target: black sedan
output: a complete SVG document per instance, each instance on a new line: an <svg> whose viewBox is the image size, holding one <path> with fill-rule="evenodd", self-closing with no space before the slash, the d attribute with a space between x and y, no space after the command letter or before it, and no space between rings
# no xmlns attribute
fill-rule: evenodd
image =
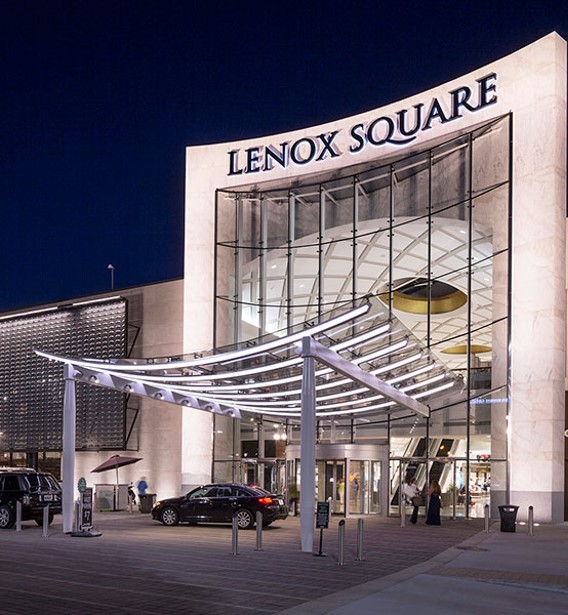
<svg viewBox="0 0 568 615"><path fill-rule="evenodd" d="M166 499L158 501L152 510L152 518L159 521L168 526L176 525L181 522L195 523L200 522L208 522L231 523L235 513L239 529L248 529L254 525L257 511L262 512L263 526L269 526L273 521L286 519L288 515L288 509L283 496L271 494L260 487L237 484L211 484L194 489L184 496Z"/></svg>

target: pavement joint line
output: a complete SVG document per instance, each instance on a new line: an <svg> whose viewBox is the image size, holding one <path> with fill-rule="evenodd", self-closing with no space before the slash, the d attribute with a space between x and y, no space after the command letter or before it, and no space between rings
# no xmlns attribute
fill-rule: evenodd
<svg viewBox="0 0 568 615"><path fill-rule="evenodd" d="M445 564L457 558L462 553L455 547L475 542L482 542L488 535L483 532L468 538L459 545L453 546L438 554L429 560L414 565L386 576L353 586L341 591L321 597L315 600L278 612L278 615L324 615L333 609L344 606L366 597L383 591L393 586L423 574L427 574L433 569L439 567L440 563Z"/></svg>
<svg viewBox="0 0 568 615"><path fill-rule="evenodd" d="M429 574L448 577L476 578L485 580L508 581L545 585L552 585L562 587L568 587L568 575L555 575L549 574L485 569L473 568L450 568L443 566L429 570Z"/></svg>

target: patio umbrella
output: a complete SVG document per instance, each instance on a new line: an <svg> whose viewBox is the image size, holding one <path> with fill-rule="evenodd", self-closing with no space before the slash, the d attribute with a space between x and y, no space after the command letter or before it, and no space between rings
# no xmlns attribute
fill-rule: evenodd
<svg viewBox="0 0 568 615"><path fill-rule="evenodd" d="M132 464L138 462L143 458L122 456L118 454L112 456L92 470L91 471L92 473L96 472L98 473L113 469L117 470L116 471L116 481L117 485L119 484L118 469L120 467Z"/></svg>

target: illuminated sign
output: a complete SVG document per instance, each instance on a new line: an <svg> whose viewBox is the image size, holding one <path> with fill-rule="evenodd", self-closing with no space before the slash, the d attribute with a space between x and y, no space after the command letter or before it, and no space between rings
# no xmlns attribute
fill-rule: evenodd
<svg viewBox="0 0 568 615"><path fill-rule="evenodd" d="M337 138L341 131L337 130L312 136L305 136L295 141L285 141L277 145L272 144L255 146L246 149L229 151L229 176L259 173L266 172L278 167L285 169L291 165L302 166L342 156L345 151L357 155L369 146L378 147L388 144L397 146L411 143L419 134L432 128L436 123L445 124L463 117L465 113L473 113L497 102L496 85L497 76L494 72L476 80L476 87L462 86L448 92L444 98L433 97L427 104L421 103L400 110L390 115L381 115L366 123L362 122L353 125L348 132L347 149L343 151L337 143Z"/></svg>

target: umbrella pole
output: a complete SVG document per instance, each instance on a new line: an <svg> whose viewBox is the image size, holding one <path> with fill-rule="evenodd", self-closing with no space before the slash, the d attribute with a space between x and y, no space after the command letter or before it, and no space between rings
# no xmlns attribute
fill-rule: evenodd
<svg viewBox="0 0 568 615"><path fill-rule="evenodd" d="M116 467L116 484L114 498L114 511L118 510L119 504L119 483L118 464Z"/></svg>

